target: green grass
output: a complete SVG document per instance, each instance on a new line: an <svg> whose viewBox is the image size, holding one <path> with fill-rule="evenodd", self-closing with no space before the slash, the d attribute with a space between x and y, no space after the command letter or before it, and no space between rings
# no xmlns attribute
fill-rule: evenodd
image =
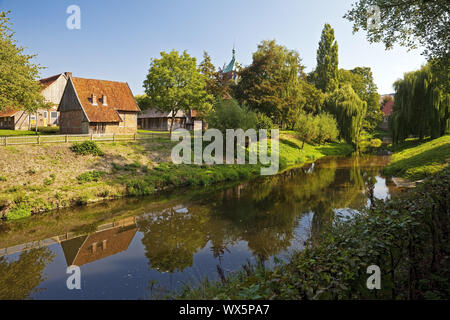
<svg viewBox="0 0 450 320"><path fill-rule="evenodd" d="M48 135L57 134L59 131L59 127L38 127L38 131L37 133L33 130L14 130L0 129L0 137L9 136L21 136L42 135Z"/></svg>
<svg viewBox="0 0 450 320"><path fill-rule="evenodd" d="M397 147L398 152L393 155L389 164L384 168L384 174L391 176L401 177L410 180L419 180L424 178L429 175L440 171L446 167L450 159L450 134L421 144L419 140L409 140Z"/></svg>

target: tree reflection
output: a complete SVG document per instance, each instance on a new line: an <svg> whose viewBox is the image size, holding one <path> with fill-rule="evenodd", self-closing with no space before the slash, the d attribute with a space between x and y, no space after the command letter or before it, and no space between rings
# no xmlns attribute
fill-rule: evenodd
<svg viewBox="0 0 450 320"><path fill-rule="evenodd" d="M44 290L35 288L45 280L42 274L47 264L53 261L55 254L47 248L41 248L22 252L16 261L10 261L4 257L0 257L0 299L17 300L21 300L29 298L31 294Z"/></svg>
<svg viewBox="0 0 450 320"><path fill-rule="evenodd" d="M344 159L328 160L315 167L312 165L268 178L263 178L222 191L207 195L201 201L183 205L185 212L180 212L173 208L168 208L161 211L149 214L139 222L140 229L144 234L143 242L150 266L161 271L170 272L181 271L193 264L193 257L195 253L209 244L214 257L220 260L230 247L238 241L246 241L253 254L264 260L289 248L294 240L296 229L302 216L312 212L311 235L314 241L318 241L320 233L330 227L333 222L336 209L354 208L359 209L367 204L367 196L376 181L375 177L379 170L379 166L373 166L364 159Z"/></svg>

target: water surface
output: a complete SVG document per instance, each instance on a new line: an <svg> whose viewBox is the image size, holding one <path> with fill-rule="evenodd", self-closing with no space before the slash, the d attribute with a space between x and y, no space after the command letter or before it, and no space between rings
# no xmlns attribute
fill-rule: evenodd
<svg viewBox="0 0 450 320"><path fill-rule="evenodd" d="M379 173L389 159L383 155L361 158L329 158L270 177L261 177L249 182L198 189L182 190L146 198L117 200L94 206L60 211L33 217L26 221L0 224L0 299L124 299L157 298L179 289L184 284L195 284L206 277L218 280L218 266L226 273L234 271L249 262L263 261L270 268L275 258L285 259L292 250L301 249L305 240L311 237L316 238L325 227L331 224L336 214L349 214L368 206L374 198L385 199L398 191ZM81 266L81 290L68 290L66 268L71 265Z"/></svg>

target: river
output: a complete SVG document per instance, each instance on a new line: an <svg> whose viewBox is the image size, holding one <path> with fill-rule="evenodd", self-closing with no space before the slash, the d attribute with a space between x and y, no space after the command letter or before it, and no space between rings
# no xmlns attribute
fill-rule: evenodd
<svg viewBox="0 0 450 320"><path fill-rule="evenodd" d="M324 227L331 224L336 215L348 215L369 205L374 198L384 199L399 191L379 173L389 160L388 156L369 156L361 158L328 158L269 177L262 177L234 185L221 185L200 189L179 190L150 197L111 201L97 205L56 211L22 221L0 224L0 299L136 299L161 298L187 284L195 285L207 277L211 280L219 279L218 268L226 274L239 269L243 264L261 262L270 268L276 261L285 259L292 250L301 250L306 240L315 239ZM67 269L71 265L81 266L81 290L68 290L66 283L68 278Z"/></svg>

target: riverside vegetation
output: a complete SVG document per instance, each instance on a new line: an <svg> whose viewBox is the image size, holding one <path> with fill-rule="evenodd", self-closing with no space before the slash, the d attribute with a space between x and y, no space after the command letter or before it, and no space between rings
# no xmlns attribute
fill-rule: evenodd
<svg viewBox="0 0 450 320"><path fill-rule="evenodd" d="M333 222L329 223L327 231L321 233L319 239L313 237L307 242L304 250L292 254L286 264L275 258L277 265L272 269L265 268L263 263L256 265L244 265L241 271L227 276L222 272L221 281L214 282L204 281L200 286L194 287L185 286L182 292L175 298L194 299L448 299L450 290L449 279L450 262L449 258L450 250L448 242L450 202L448 195L450 184L450 171L447 167L441 172L428 178L416 188L409 191L405 194L386 200L376 200L370 207L355 214L350 217L336 216ZM366 288L367 267L374 264L379 266L381 271L381 290L370 290Z"/></svg>
<svg viewBox="0 0 450 320"><path fill-rule="evenodd" d="M104 143L86 142L82 144L65 145L19 146L5 147L0 155L1 172L0 183L0 214L4 219L13 220L27 217L33 214L76 205L83 205L108 199L113 199L128 196L145 196L164 189L185 186L206 186L220 182L243 180L259 175L260 165L215 165L211 166L175 165L170 162L171 149L176 144L165 138L157 138L151 141ZM347 143L331 143L315 146L307 144L301 150L302 142L296 138L295 132L281 132L280 141L280 170L331 155L348 155L354 150Z"/></svg>

